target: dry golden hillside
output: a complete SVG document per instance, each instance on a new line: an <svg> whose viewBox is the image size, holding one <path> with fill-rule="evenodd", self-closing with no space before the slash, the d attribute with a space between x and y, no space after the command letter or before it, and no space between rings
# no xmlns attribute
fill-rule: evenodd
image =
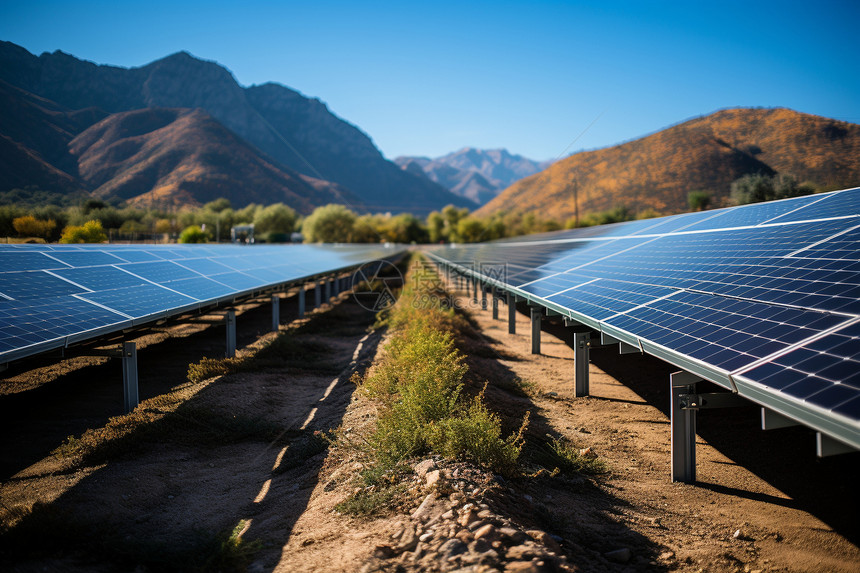
<svg viewBox="0 0 860 573"><path fill-rule="evenodd" d="M687 211L687 192L704 189L712 194L716 207L726 203L732 181L748 173L791 173L800 181L810 181L822 187L839 188L860 185L860 125L782 109L729 109L682 123L646 137L605 149L578 153L557 162L542 172L517 182L479 210L479 216L504 211L536 211L553 218L564 219L574 215L573 189L576 184L580 216L624 205L637 213L652 207L662 215Z"/></svg>

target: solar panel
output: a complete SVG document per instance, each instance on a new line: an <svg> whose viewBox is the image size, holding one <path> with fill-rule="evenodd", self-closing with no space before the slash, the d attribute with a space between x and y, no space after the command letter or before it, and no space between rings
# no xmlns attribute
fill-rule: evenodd
<svg viewBox="0 0 860 573"><path fill-rule="evenodd" d="M860 188L771 202L605 226L543 234L536 237L440 248L431 251L431 258L649 352L726 387L738 387L740 392L860 449Z"/></svg>
<svg viewBox="0 0 860 573"><path fill-rule="evenodd" d="M189 310L231 300L265 288L288 284L398 255L403 249L369 245L334 246L330 245L243 246L225 245L162 246L158 245L50 245L0 245L0 364Z"/></svg>

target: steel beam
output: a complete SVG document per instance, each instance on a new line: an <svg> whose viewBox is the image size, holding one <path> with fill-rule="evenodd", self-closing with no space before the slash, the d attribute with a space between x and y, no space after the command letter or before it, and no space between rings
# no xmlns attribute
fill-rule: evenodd
<svg viewBox="0 0 860 573"><path fill-rule="evenodd" d="M304 282L299 288L298 295L298 318L303 318L305 314L305 306L306 290Z"/></svg>
<svg viewBox="0 0 860 573"><path fill-rule="evenodd" d="M134 410L139 403L138 380L137 355L135 342L123 342L122 347L123 392L124 400L124 412L128 413Z"/></svg>
<svg viewBox="0 0 860 573"><path fill-rule="evenodd" d="M498 305L499 301L498 298L497 293L494 288L492 295L492 320L498 320L499 316L499 312Z"/></svg>
<svg viewBox="0 0 860 573"><path fill-rule="evenodd" d="M279 306L280 298L277 294L271 296L272 310L272 331L275 332L279 331L280 319Z"/></svg>
<svg viewBox="0 0 860 573"><path fill-rule="evenodd" d="M816 432L816 449L818 457L825 457L848 453L855 453L859 451L853 447L832 438L820 432Z"/></svg>
<svg viewBox="0 0 860 573"><path fill-rule="evenodd" d="M575 396L578 397L588 396L590 392L589 369L589 352L590 348L591 332L587 331L583 332L574 332L573 336L575 365Z"/></svg>
<svg viewBox="0 0 860 573"><path fill-rule="evenodd" d="M671 443L671 474L673 482L693 483L696 479L696 423L697 409L683 409L685 395L695 394L696 385L702 379L687 372L682 371L670 374L671 403L670 408Z"/></svg>
<svg viewBox="0 0 860 573"><path fill-rule="evenodd" d="M478 304L478 283L479 285L477 278L472 277L472 300L473 304Z"/></svg>
<svg viewBox="0 0 860 573"><path fill-rule="evenodd" d="M488 306L487 295L486 285L482 284L481 287L481 309L483 310L487 310Z"/></svg>
<svg viewBox="0 0 860 573"><path fill-rule="evenodd" d="M227 311L224 319L226 328L226 356L230 358L234 357L236 352L236 326L235 311L231 309Z"/></svg>
<svg viewBox="0 0 860 573"><path fill-rule="evenodd" d="M507 301L508 313L508 330L509 334L516 334L516 297L512 292L508 292L506 297Z"/></svg>
<svg viewBox="0 0 860 573"><path fill-rule="evenodd" d="M531 354L540 354L541 336L541 326L542 310L540 307L530 306L531 316Z"/></svg>

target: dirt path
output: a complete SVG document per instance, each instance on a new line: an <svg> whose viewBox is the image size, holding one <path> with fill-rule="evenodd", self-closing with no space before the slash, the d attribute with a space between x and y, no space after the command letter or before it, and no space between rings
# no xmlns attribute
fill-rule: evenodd
<svg viewBox="0 0 860 573"><path fill-rule="evenodd" d="M0 554L0 569L18 571L190 570L184 560L206 570L235 570L235 554L211 549L211 544L234 531L252 551L248 572L428 570L428 561L379 559L373 556L401 533L413 506L376 520L350 518L334 512L334 506L351 494L354 465L329 463L316 432L342 425L348 429L372 422L375 411L354 397L350 374L367 366L377 351L381 334L366 334L374 317L343 296L344 303L315 314L291 333L301 348L325 352L287 367L235 373L184 387L188 398L179 411L188 424L158 440L144 436L132 451L81 469L46 454L63 433L53 429L16 451L0 489L5 520L33 512L21 522L28 525L33 547ZM487 399L516 425L526 410L532 411L532 430L567 437L583 447L589 447L608 462L612 472L595 480L539 477L517 480L500 487L505 496L492 508L525 529L539 526L557 539L572 566L583 571L860 571L856 456L815 460L810 434L800 429L768 434L758 429L756 408L701 414L698 454L699 483L693 486L669 482L668 365L642 356L619 356L610 348L592 351L591 398L572 398L573 358L563 330L550 327L543 333L542 356L529 355L528 316L518 314L518 335L508 335L506 321L492 319L489 311L471 311L481 336L470 343L473 383L492 380ZM216 422L246 429L246 437L232 437L205 426ZM516 380L535 389L528 397L502 389ZM181 382L185 371L175 366L165 387ZM441 560L433 568L447 568Z"/></svg>

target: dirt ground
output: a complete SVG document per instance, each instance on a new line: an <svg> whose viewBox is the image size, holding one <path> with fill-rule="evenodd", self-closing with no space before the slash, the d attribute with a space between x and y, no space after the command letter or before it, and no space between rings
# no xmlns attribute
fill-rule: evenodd
<svg viewBox="0 0 860 573"><path fill-rule="evenodd" d="M190 405L222 414L251 417L278 425L279 435L271 439L252 438L202 446L171 438L83 468L49 454L67 435L103 425L122 403L116 364L93 364L71 372L59 372L53 381L35 387L23 373L0 382L21 391L0 393L0 511L5 522L19 521L44 538L45 548L0 551L0 569L15 571L158 571L166 560L179 560L200 535L234 531L255 548L247 571L367 571L375 547L388 543L404 520L402 512L378 519L347 518L333 508L353 491L349 479L357 467L326 463L326 452L313 449L313 431L371 423L376 412L355 394L350 375L369 366L380 346L382 333L367 334L374 317L342 294L342 304L314 312L295 333L296 338L327 348L325 360L316 365L232 374L185 387ZM465 309L481 334L470 363L476 375L493 381L518 378L535 389L528 397L490 388L487 399L514 423L530 410L533 430L571 439L607 461L610 472L590 479L524 478L508 485L517 500L508 507L512 518L526 526L536 522L561 540L570 563L584 571L860 571L857 477L860 463L855 455L816 460L812 433L799 428L761 432L757 407L700 412L698 444L698 484L671 484L669 477L668 375L674 369L659 361L606 348L592 350L591 397L573 398L573 357L564 328L547 324L542 336L542 355L530 355L528 316L520 312L515 336L507 333L507 321L493 320L489 311ZM184 383L187 362L218 354L224 335L215 327L194 333L175 331L140 354L142 399ZM240 316L240 345L267 338L268 308L264 306ZM631 556L621 564L605 559L606 553L629 548ZM54 546L67 537L89 547L82 551ZM222 565L210 563L203 569L220 570ZM38 512L49 519L32 521Z"/></svg>

